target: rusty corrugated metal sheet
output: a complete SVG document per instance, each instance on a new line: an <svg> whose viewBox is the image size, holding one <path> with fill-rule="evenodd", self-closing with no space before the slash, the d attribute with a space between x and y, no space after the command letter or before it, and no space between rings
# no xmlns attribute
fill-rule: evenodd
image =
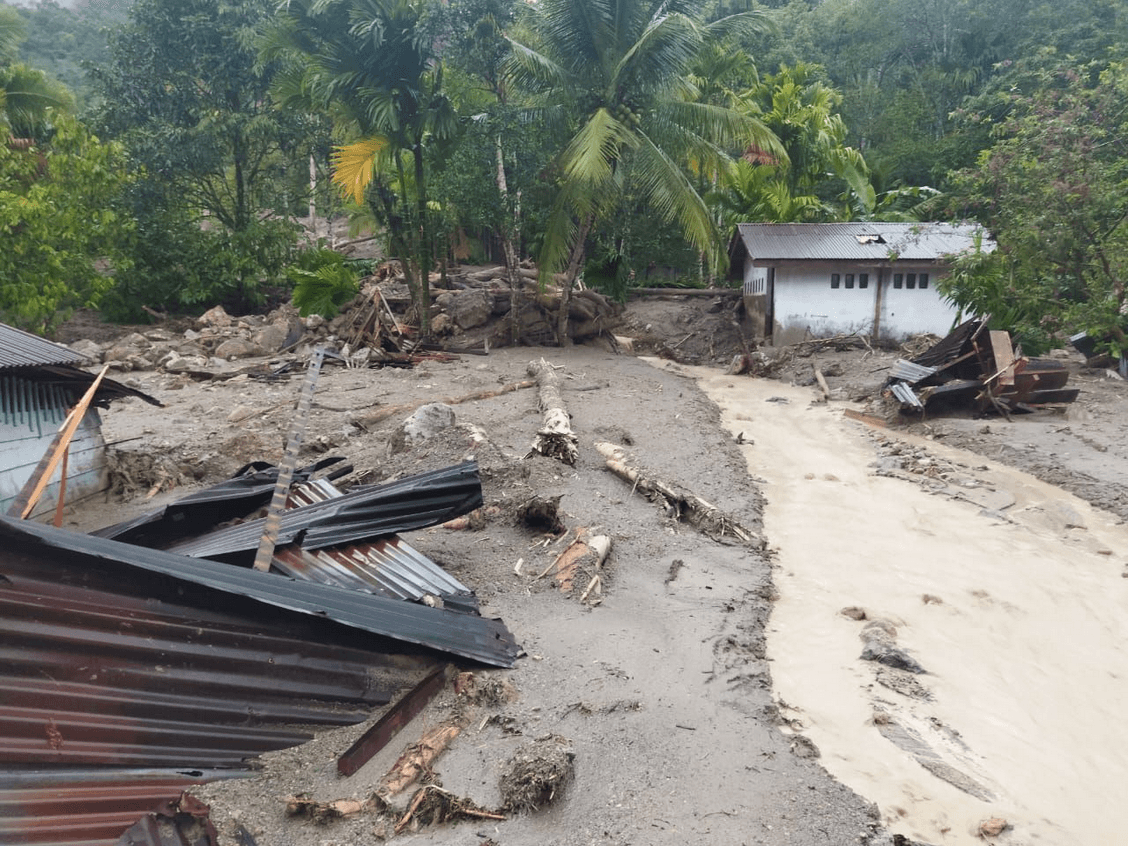
<svg viewBox="0 0 1128 846"><path fill-rule="evenodd" d="M982 248L987 251L994 249L994 243L978 225L923 222L898 223L880 222L846 222L842 223L775 224L738 223L737 231L749 255L758 263L782 260L806 261L843 260L883 263L891 261L936 261L945 256L961 253L973 247L978 237L982 235Z"/></svg>
<svg viewBox="0 0 1128 846"><path fill-rule="evenodd" d="M244 769L248 759L266 750L285 748L310 738L309 725L345 725L361 721L433 666L430 657L390 649L387 640L364 637L323 620L208 592L164 576L126 570L65 548L29 547L26 540L7 531L0 555L0 826L0 843L109 844L161 800L176 796L186 785Z"/></svg>
<svg viewBox="0 0 1128 846"><path fill-rule="evenodd" d="M191 787L205 782L246 775L241 772L210 770L190 774L169 770L55 770L0 772L0 843L48 846L113 843L141 817Z"/></svg>

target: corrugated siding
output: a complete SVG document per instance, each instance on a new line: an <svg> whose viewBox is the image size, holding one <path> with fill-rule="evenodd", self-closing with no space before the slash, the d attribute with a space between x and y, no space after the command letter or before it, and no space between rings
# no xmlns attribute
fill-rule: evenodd
<svg viewBox="0 0 1128 846"><path fill-rule="evenodd" d="M898 261L934 261L941 257L970 249L982 227L967 224L854 222L817 224L739 224L737 228L747 252L757 262L781 260L833 260L886 262L895 256ZM989 237L983 236L983 250L991 250L995 246ZM880 240L870 240L874 236L880 236Z"/></svg>
<svg viewBox="0 0 1128 846"><path fill-rule="evenodd" d="M11 375L0 375L0 512L5 512L30 477L65 419L74 399L73 394L60 386ZM104 490L107 484L106 456L98 411L90 408L76 432L69 449L66 500L71 502ZM40 500L32 517L51 512L57 502L61 464Z"/></svg>

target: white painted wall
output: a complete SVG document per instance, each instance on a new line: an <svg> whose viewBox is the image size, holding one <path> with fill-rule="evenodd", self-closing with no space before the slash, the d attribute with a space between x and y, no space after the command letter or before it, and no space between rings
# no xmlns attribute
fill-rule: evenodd
<svg viewBox="0 0 1128 846"><path fill-rule="evenodd" d="M878 268L853 268L844 264L831 270L830 265L776 267L774 283L774 312L775 330L772 337L776 344L793 343L811 337L824 337L855 332L869 333L873 322ZM836 290L831 288L831 272L836 272L843 276L848 272L855 274L855 287L851 289L844 288L844 280ZM857 276L861 273L869 273L869 286L864 289L858 287Z"/></svg>
<svg viewBox="0 0 1128 846"><path fill-rule="evenodd" d="M872 333L879 279L884 276L879 332L881 339L897 340L927 332L944 336L951 329L956 313L955 307L941 298L936 289L936 281L941 274L936 267L896 268L899 273L929 273L928 289L893 289L892 270L875 266L852 266L846 262L839 264L826 262L817 264L776 266L774 281L774 315L773 342L778 345L797 342L812 337L827 337L838 334ZM849 272L856 278L853 289L845 288L845 276ZM838 289L831 288L831 273L839 273L841 280ZM867 289L858 287L861 272L869 275ZM746 281L753 275L746 270Z"/></svg>
<svg viewBox="0 0 1128 846"><path fill-rule="evenodd" d="M903 275L929 273L928 289L893 288L893 271L887 271L882 300L882 312L880 321L881 337L893 340L902 340L908 336L927 332L941 336L947 335L953 327L957 312L956 308L948 301L942 298L936 289L936 280L943 274L935 267L922 266L908 267L897 266L895 272Z"/></svg>

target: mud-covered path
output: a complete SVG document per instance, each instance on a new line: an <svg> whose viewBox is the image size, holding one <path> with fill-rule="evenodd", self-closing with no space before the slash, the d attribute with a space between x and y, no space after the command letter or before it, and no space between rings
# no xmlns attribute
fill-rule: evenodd
<svg viewBox="0 0 1128 846"><path fill-rule="evenodd" d="M844 418L838 405L814 404L812 390L700 370L701 385L721 407L724 425L743 438L750 473L761 481L766 499L765 533L775 554L777 601L768 627L768 651L776 698L795 729L816 743L828 771L877 804L890 830L929 844L980 844L979 827L988 818L1004 818L1010 827L993 842L1019 844L1119 843L1128 824L1128 808L1120 798L1128 777L1128 648L1128 580L1121 578L1128 534L1113 518L1053 486L963 451L874 431ZM899 650L928 671L919 675L861 659L864 633L876 649Z"/></svg>

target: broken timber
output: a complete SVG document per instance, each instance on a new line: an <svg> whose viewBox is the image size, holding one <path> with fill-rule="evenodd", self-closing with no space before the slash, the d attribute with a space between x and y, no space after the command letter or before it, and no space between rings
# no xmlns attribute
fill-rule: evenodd
<svg viewBox="0 0 1128 846"><path fill-rule="evenodd" d="M687 522L717 540L729 536L756 547L763 547L763 541L754 533L743 527L732 517L693 493L686 491L675 484L645 476L641 471L628 465L626 454L620 446L604 442L596 443L596 449L606 460L607 467L614 473L633 485L632 491L637 490L652 501L664 505L669 515L680 521Z"/></svg>
<svg viewBox="0 0 1128 846"><path fill-rule="evenodd" d="M340 756L337 762L338 772L344 776L351 776L373 757L436 696L451 677L453 671L450 664L435 669L401 699Z"/></svg>
<svg viewBox="0 0 1128 846"><path fill-rule="evenodd" d="M543 416L543 423L532 445L532 451L550 457L556 458L570 466L574 465L578 457L577 437L572 431L569 416L560 394L559 380L553 366L543 359L528 364L528 375L535 377L539 390L539 406Z"/></svg>
<svg viewBox="0 0 1128 846"><path fill-rule="evenodd" d="M436 399L428 398L413 402L379 408L357 417L352 418L351 423L358 428L365 429L393 416L412 413L420 407L430 403L436 403L451 405L496 397L514 391L532 387L538 383L532 379L511 383L497 389L478 391L463 395Z"/></svg>

